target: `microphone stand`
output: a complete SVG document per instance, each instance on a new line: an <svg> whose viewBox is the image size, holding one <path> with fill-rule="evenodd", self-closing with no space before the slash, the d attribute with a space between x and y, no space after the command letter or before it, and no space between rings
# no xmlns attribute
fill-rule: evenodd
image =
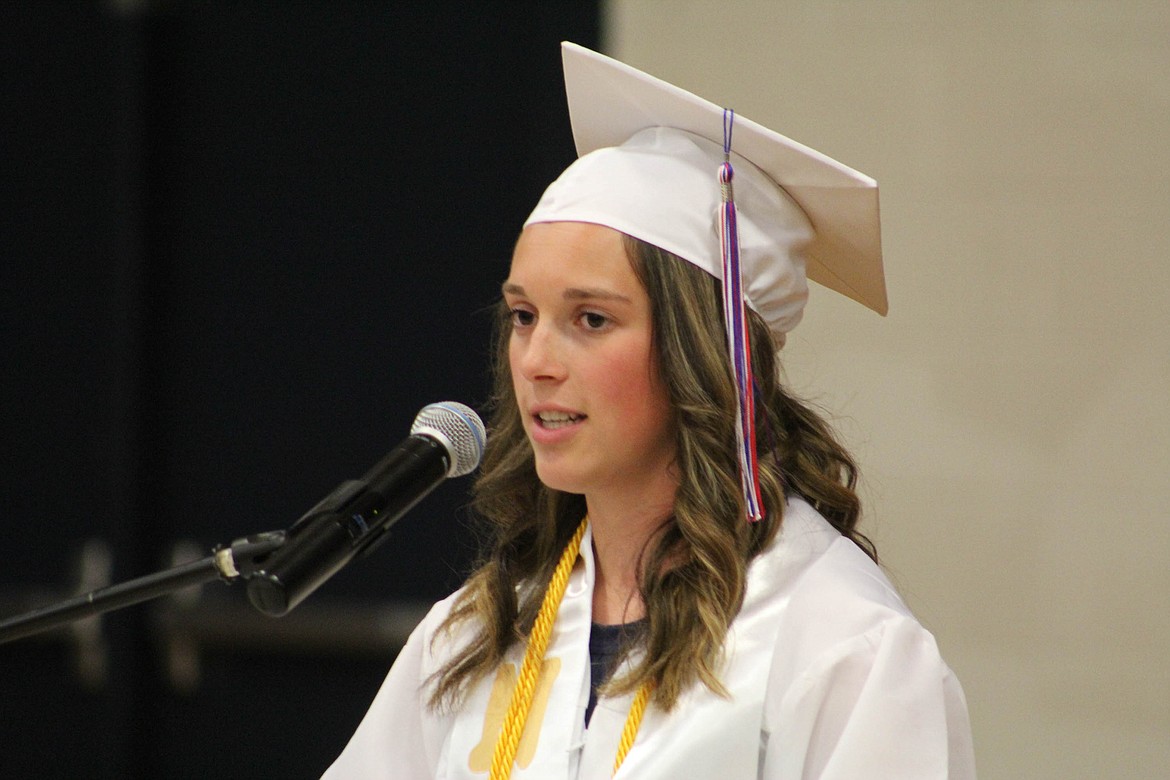
<svg viewBox="0 0 1170 780"><path fill-rule="evenodd" d="M146 601L184 588L218 579L230 584L241 579L248 580L267 556L285 544L286 531L275 531L262 533L235 540L229 545L216 546L208 557L125 582L98 589L53 605L0 621L0 644L18 639L77 620Z"/></svg>

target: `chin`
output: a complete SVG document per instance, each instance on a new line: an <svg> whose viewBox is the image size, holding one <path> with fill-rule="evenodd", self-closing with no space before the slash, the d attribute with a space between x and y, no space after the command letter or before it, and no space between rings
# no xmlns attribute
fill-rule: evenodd
<svg viewBox="0 0 1170 780"><path fill-rule="evenodd" d="M567 473L565 469L552 467L548 465L542 465L538 458L536 465L536 472L539 479L544 486L550 489L566 493L581 494L585 492L582 486L582 481L578 475Z"/></svg>

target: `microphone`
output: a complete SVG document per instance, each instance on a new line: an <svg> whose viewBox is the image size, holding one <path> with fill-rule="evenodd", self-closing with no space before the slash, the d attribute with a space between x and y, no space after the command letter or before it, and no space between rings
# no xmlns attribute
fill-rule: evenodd
<svg viewBox="0 0 1170 780"><path fill-rule="evenodd" d="M262 612L274 616L285 615L357 555L367 553L385 537L391 525L448 477L467 475L478 466L484 450L486 435L484 425L474 410L460 403L447 401L428 405L419 412L411 426L411 435L392 450L360 480L345 481L289 528L286 542L266 559L249 580L247 591L251 603Z"/></svg>

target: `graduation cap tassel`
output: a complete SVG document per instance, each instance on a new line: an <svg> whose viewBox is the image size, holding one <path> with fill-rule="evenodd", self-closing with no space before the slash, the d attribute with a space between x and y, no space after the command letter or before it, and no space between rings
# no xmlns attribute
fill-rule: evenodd
<svg viewBox="0 0 1170 780"><path fill-rule="evenodd" d="M751 362L750 340L741 275L733 184L734 172L730 162L730 155L734 110L724 108L723 123L724 147L724 163L718 168L722 199L719 224L721 249L725 326L734 378L737 386L737 409L736 430L740 472L747 518L753 522L763 518L762 499L759 486L753 389L754 385Z"/></svg>

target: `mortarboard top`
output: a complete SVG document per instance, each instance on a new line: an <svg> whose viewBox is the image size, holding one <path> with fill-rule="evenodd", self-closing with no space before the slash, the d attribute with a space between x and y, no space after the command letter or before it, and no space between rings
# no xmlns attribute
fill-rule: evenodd
<svg viewBox="0 0 1170 780"><path fill-rule="evenodd" d="M732 150L755 165L794 200L810 222L814 233L803 251L807 277L856 301L885 316L888 307L881 251L878 190L875 180L829 157L737 114L734 119ZM577 153L581 157L601 148L618 147L647 127L669 127L708 139L722 148L724 108L620 62L570 42L562 43L564 78ZM715 170L711 171L712 186L716 191Z"/></svg>

